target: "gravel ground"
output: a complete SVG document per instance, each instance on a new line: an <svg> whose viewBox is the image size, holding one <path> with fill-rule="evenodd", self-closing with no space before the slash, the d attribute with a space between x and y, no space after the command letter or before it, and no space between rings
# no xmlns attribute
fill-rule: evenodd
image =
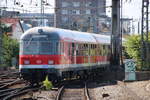
<svg viewBox="0 0 150 100"><path fill-rule="evenodd" d="M117 84L113 85L105 85L93 83L94 84L89 84L89 92L91 99L92 100L150 100L150 80L146 81L142 81L130 82L122 82L118 81ZM57 91L52 90L54 91L41 91L35 92L33 95L32 93L32 98L38 100L55 100L55 99L57 92ZM22 100L21 98L20 100Z"/></svg>
<svg viewBox="0 0 150 100"><path fill-rule="evenodd" d="M103 86L91 89L89 90L92 91L93 91L92 100L150 100L150 81L139 81L137 82L130 82L122 83L124 82L119 82L115 85L111 85Z"/></svg>
<svg viewBox="0 0 150 100"><path fill-rule="evenodd" d="M41 100L55 100L56 94L57 96L57 91L38 91L40 92L36 92L34 93L32 98L34 99Z"/></svg>

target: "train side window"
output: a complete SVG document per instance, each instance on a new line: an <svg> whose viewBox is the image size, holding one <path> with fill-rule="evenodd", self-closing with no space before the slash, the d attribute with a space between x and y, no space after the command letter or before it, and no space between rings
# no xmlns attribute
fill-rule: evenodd
<svg viewBox="0 0 150 100"><path fill-rule="evenodd" d="M108 47L108 45L106 45L106 50L105 48L106 52L106 56L108 56L108 50L109 52Z"/></svg>
<svg viewBox="0 0 150 100"><path fill-rule="evenodd" d="M61 42L58 42L58 54L61 54Z"/></svg>
<svg viewBox="0 0 150 100"><path fill-rule="evenodd" d="M88 55L88 45L87 44L83 44L83 55L86 56Z"/></svg>
<svg viewBox="0 0 150 100"><path fill-rule="evenodd" d="M94 49L96 50L95 53L96 57L99 53L97 52L99 52L98 49L98 44L95 44L96 48Z"/></svg>
<svg viewBox="0 0 150 100"><path fill-rule="evenodd" d="M112 46L108 45L108 54L110 57L111 53L111 47Z"/></svg>
<svg viewBox="0 0 150 100"><path fill-rule="evenodd" d="M59 50L60 52L59 47L59 42L54 41L53 44L54 49L53 47L53 53L51 54L59 54L60 53Z"/></svg>
<svg viewBox="0 0 150 100"><path fill-rule="evenodd" d="M111 52L111 50L110 45L107 45L107 55L109 56Z"/></svg>
<svg viewBox="0 0 150 100"><path fill-rule="evenodd" d="M81 47L79 43L78 46L78 55L80 56Z"/></svg>
<svg viewBox="0 0 150 100"><path fill-rule="evenodd" d="M72 43L72 48L76 47L75 46L75 43Z"/></svg>
<svg viewBox="0 0 150 100"><path fill-rule="evenodd" d="M104 56L104 49L102 44L101 47L101 56Z"/></svg>
<svg viewBox="0 0 150 100"><path fill-rule="evenodd" d="M92 44L90 44L90 56L92 56Z"/></svg>
<svg viewBox="0 0 150 100"><path fill-rule="evenodd" d="M101 45L98 45L98 55L101 55Z"/></svg>
<svg viewBox="0 0 150 100"><path fill-rule="evenodd" d="M103 55L105 56L107 53L107 46L105 45L103 45Z"/></svg>
<svg viewBox="0 0 150 100"><path fill-rule="evenodd" d="M78 57L79 53L79 44L76 44L76 54Z"/></svg>
<svg viewBox="0 0 150 100"><path fill-rule="evenodd" d="M64 43L62 42L60 42L60 46L61 54L64 54Z"/></svg>
<svg viewBox="0 0 150 100"><path fill-rule="evenodd" d="M72 55L71 48L72 44L70 43L68 43L68 54L69 56Z"/></svg>
<svg viewBox="0 0 150 100"><path fill-rule="evenodd" d="M97 46L98 45L94 44L94 54L96 57L97 53Z"/></svg>
<svg viewBox="0 0 150 100"><path fill-rule="evenodd" d="M106 45L106 50L105 48L106 52L106 57L108 54L108 45Z"/></svg>
<svg viewBox="0 0 150 100"><path fill-rule="evenodd" d="M92 57L92 44L90 44L90 54Z"/></svg>

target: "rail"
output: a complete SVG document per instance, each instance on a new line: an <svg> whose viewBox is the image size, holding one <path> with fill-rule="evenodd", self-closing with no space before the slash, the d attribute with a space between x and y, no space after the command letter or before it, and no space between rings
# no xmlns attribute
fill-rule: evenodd
<svg viewBox="0 0 150 100"><path fill-rule="evenodd" d="M87 83L85 82L84 92L85 100L91 100L89 94L88 88L87 87Z"/></svg>
<svg viewBox="0 0 150 100"><path fill-rule="evenodd" d="M87 100L91 100L89 94L88 87L87 89L87 84L85 81L84 87L82 86L83 87L72 89L74 88L71 88L75 86L73 85L72 84L70 89L66 88L66 85L61 86L58 90L58 92L56 96L56 99L54 100L62 100L62 98L68 98L68 96L70 96L72 97L68 99L74 99L74 100L78 98L79 100L79 98L82 99ZM75 85L77 85L76 83Z"/></svg>
<svg viewBox="0 0 150 100"><path fill-rule="evenodd" d="M62 93L64 89L64 85L62 86L61 87L58 91L58 93L55 100L61 100Z"/></svg>

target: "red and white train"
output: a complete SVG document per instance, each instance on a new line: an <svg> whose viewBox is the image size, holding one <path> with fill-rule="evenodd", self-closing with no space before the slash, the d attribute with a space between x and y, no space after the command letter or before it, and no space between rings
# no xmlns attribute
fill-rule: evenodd
<svg viewBox="0 0 150 100"><path fill-rule="evenodd" d="M34 83L35 82L43 81L44 80L46 75L48 75L49 79L53 81L58 80L64 79L65 78L79 76L81 77L88 74L89 76L92 72L96 72L95 73L99 70L109 67L111 54L110 43L110 36L94 34L95 33L89 33L74 31L62 29L46 27L37 27L30 29L23 34L21 38L20 45L20 59L19 63L20 63L19 67L21 74L24 79Z"/></svg>

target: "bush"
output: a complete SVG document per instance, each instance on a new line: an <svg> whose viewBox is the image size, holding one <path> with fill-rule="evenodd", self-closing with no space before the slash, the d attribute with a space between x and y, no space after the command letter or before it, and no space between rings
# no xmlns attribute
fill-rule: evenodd
<svg viewBox="0 0 150 100"><path fill-rule="evenodd" d="M2 40L2 56L3 54L2 58L2 62L3 66L12 66L12 58L16 58L18 63L19 55L19 44L17 40L12 39L6 35L4 33Z"/></svg>
<svg viewBox="0 0 150 100"><path fill-rule="evenodd" d="M10 26L9 28L7 25L6 25L0 22L0 41L1 39L0 44L0 50L1 48L0 54L3 56L0 56L0 66L12 66L12 60L13 58L17 59L17 63L18 62L19 56L18 57L19 53L19 44L17 40L12 39L8 36L7 35L6 36L7 32L11 32L12 31Z"/></svg>
<svg viewBox="0 0 150 100"><path fill-rule="evenodd" d="M125 43L123 44L125 48L125 50L129 56L131 58L135 60L136 62L136 66L137 64L136 69L139 70L144 70L142 69L146 70L150 70L150 64L150 63L148 64L145 63L147 62L144 62L141 60L141 47L142 49L141 42L141 36L139 35L130 35L132 36L128 36L126 39ZM148 65L149 65L147 68L146 65ZM148 41L149 42L150 44L150 41ZM143 66L142 65L143 62Z"/></svg>

